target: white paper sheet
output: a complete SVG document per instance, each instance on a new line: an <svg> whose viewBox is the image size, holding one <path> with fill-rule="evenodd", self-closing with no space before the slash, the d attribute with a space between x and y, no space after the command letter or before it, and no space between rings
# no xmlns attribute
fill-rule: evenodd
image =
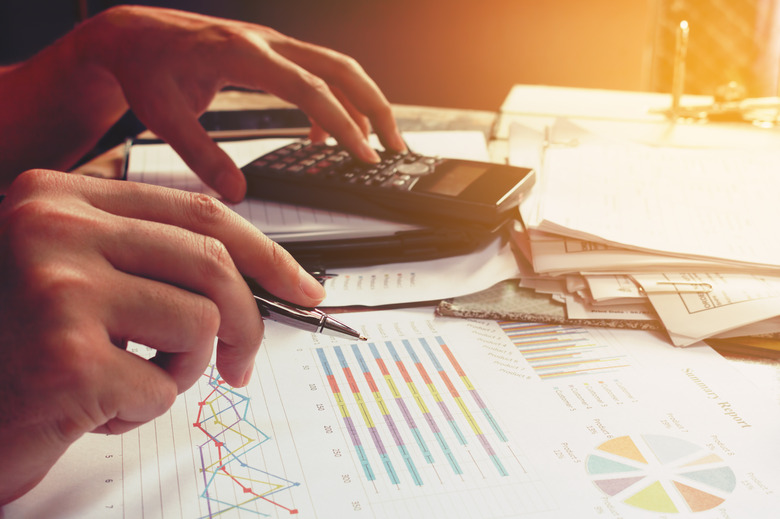
<svg viewBox="0 0 780 519"><path fill-rule="evenodd" d="M327 292L327 297L320 306L324 307L361 305L373 306L437 300L481 291L503 280L518 277L519 270L510 246L499 238L485 247L470 254L421 262L413 262L327 270L330 277L323 282Z"/></svg>
<svg viewBox="0 0 780 519"><path fill-rule="evenodd" d="M547 149L542 178L539 230L639 249L689 257L722 259L747 265L780 267L780 240L775 239L780 211L775 195L780 189L780 177L777 173L780 151L697 150L621 145L595 145Z"/></svg>
<svg viewBox="0 0 780 519"><path fill-rule="evenodd" d="M685 345L709 337L721 334L780 316L780 276L769 276L752 274L694 273L670 273L666 274L644 274L632 276L646 291L653 306L677 345ZM780 332L780 321L773 321L771 326L764 326L760 333ZM660 282L667 287L664 291L657 291ZM747 331L729 335L733 336L749 334Z"/></svg>
<svg viewBox="0 0 780 519"><path fill-rule="evenodd" d="M237 390L223 384L211 369L158 420L121 436L87 435L68 451L39 487L5 509L5 519L44 517L51 519L291 517L310 518L490 518L707 519L773 517L780 508L780 427L778 403L763 398L759 388L708 347L674 348L646 332L433 318L430 310L342 314L342 319L364 332L373 342L358 344L313 335L270 323L249 387ZM569 353L566 359L550 359L550 350Z"/></svg>

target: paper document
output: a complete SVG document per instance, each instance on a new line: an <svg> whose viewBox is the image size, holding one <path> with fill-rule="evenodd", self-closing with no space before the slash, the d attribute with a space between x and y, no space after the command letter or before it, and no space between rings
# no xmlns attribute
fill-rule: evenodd
<svg viewBox="0 0 780 519"><path fill-rule="evenodd" d="M350 306L355 305L374 306L436 300L477 292L506 279L516 277L519 273L517 263L509 245L498 237L488 246L469 254L434 260L328 270L328 276L323 284L327 292L327 297L320 306Z"/></svg>
<svg viewBox="0 0 780 519"><path fill-rule="evenodd" d="M778 403L762 398L761 391L725 360L706 347L674 349L650 333L471 320L434 318L429 310L342 314L341 318L367 335L371 341L359 344L310 334L269 322L250 385L240 389L227 387L212 368L158 420L120 436L87 435L68 451L39 487L5 509L5 519L28 517L103 519L118 517L245 518L262 517L341 518L572 518L636 519L658 518L705 519L772 517L780 507L780 428Z"/></svg>
<svg viewBox="0 0 780 519"><path fill-rule="evenodd" d="M780 218L780 209L775 196L780 189L780 178L776 171L780 156L778 151L693 150L624 145L596 145L548 149L545 155L541 186L538 230L643 250L703 259L713 259L760 267L780 268L780 240L775 239L776 225Z"/></svg>
<svg viewBox="0 0 780 519"><path fill-rule="evenodd" d="M766 321L780 316L780 276L770 276L745 273L668 273L664 274L644 274L632 276L644 289L660 318L673 337L675 344L685 345L707 337L721 335L731 332L725 336L751 335L744 327ZM776 333L780 328L780 323L776 319L754 333Z"/></svg>

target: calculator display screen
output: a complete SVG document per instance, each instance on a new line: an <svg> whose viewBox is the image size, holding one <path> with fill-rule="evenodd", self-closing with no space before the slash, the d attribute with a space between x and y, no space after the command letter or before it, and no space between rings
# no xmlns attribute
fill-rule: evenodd
<svg viewBox="0 0 780 519"><path fill-rule="evenodd" d="M458 164L457 166L449 170L434 181L427 184L424 188L425 191L441 195L456 197L462 193L466 188L487 171L488 167L480 165L468 164Z"/></svg>

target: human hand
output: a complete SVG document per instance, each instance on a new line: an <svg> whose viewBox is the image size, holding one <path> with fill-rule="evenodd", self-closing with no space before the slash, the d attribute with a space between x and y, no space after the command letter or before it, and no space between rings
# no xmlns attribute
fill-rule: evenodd
<svg viewBox="0 0 780 519"><path fill-rule="evenodd" d="M132 110L147 127L170 144L196 174L229 201L239 201L246 193L244 176L232 161L210 138L197 120L219 90L227 85L265 90L299 106L312 120L312 139L323 140L329 133L357 157L367 162L377 162L379 158L366 139L372 124L386 148L402 151L405 146L396 126L389 104L377 86L355 60L335 51L287 37L267 27L172 10L122 5L97 15L78 30L79 52L115 76Z"/></svg>
<svg viewBox="0 0 780 519"><path fill-rule="evenodd" d="M167 410L177 395L201 376L210 360L216 334L218 371L230 385L241 386L247 384L264 329L258 310L242 274L252 278L278 297L309 307L318 304L325 292L285 251L236 214L211 197L147 185L89 178L47 171L33 171L19 176L0 205L0 460L0 505L18 497L37 483L72 442L88 431L119 433L150 420ZM129 339L157 349L157 355L149 362L123 349Z"/></svg>

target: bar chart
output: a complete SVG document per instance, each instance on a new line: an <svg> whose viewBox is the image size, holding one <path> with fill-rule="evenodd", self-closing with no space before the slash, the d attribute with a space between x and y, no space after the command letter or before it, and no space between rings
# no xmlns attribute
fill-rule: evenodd
<svg viewBox="0 0 780 519"><path fill-rule="evenodd" d="M556 325L499 321L499 325L541 379L557 379L576 376L613 373L629 367L630 363L626 355L615 351L608 345L600 343L588 330L576 327Z"/></svg>
<svg viewBox="0 0 780 519"><path fill-rule="evenodd" d="M509 440L488 406L441 336L434 336L316 349L317 358L348 438L368 482L384 481L396 485L424 486L428 477L438 482L447 475L461 479L475 475L501 478L511 475L504 458L509 452ZM374 460L370 460L369 451L373 453Z"/></svg>

